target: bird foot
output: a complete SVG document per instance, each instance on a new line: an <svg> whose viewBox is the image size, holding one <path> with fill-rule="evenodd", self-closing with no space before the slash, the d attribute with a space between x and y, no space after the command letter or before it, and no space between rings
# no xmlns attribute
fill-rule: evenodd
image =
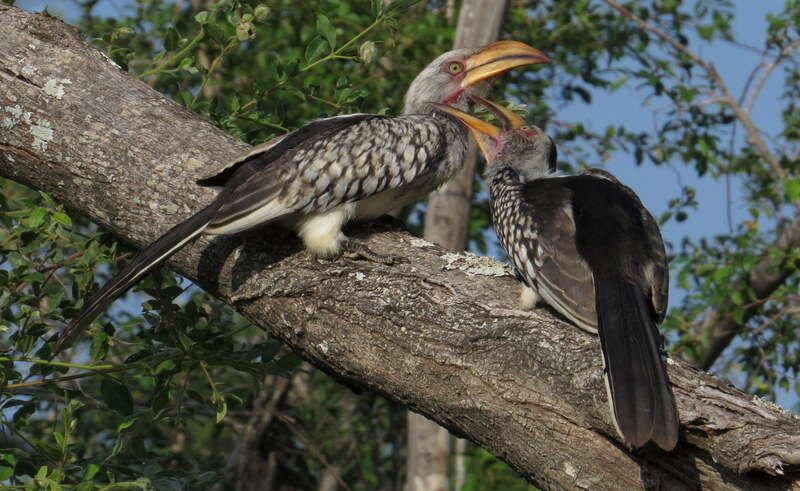
<svg viewBox="0 0 800 491"><path fill-rule="evenodd" d="M408 261L404 257L396 255L384 255L376 253L369 249L364 243L353 239L349 239L341 243L342 251L342 257L355 260L361 259L380 264L393 265L399 264Z"/></svg>

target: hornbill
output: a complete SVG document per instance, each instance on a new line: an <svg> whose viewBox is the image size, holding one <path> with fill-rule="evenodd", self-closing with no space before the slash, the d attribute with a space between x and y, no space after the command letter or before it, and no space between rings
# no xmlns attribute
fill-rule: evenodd
<svg viewBox="0 0 800 491"><path fill-rule="evenodd" d="M315 120L295 131L268 141L236 159L218 174L198 181L198 185L222 188L213 202L170 230L140 252L93 296L66 328L55 347L55 354L65 347L120 295L152 269L200 234L234 234L271 221L296 230L310 254L331 258L345 250L368 259L382 260L363 245L345 237L341 228L350 220L368 220L418 200L446 181L460 169L467 149L468 135L459 122L436 108L431 102L442 102L466 109L469 95L485 94L492 79L516 67L548 62L548 57L538 50L517 41L499 41L480 48L457 49L441 55L420 72L408 89L404 103L404 115L395 117L367 114L351 114Z"/></svg>
<svg viewBox="0 0 800 491"><path fill-rule="evenodd" d="M537 127L530 125L514 113L478 96L476 100L496 115L503 125L501 129L454 108L439 106L468 125L486 159L485 177L489 188L492 220L500 242L524 283L520 303L523 308L531 308L542 299L580 328L599 335L604 365L604 373L611 411L617 431L634 448L642 447L651 440L668 452L677 444L679 422L673 395L662 356L664 343L657 326L664 318L668 296L668 271L664 246L657 224L633 191L607 172L599 169L588 169L576 177L555 175L557 151L554 142Z"/></svg>

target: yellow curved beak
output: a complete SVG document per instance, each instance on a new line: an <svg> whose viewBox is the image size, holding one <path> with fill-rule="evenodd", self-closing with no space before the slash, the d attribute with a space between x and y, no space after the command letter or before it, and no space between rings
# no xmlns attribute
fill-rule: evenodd
<svg viewBox="0 0 800 491"><path fill-rule="evenodd" d="M501 129L493 125L462 111L445 104L431 103L440 110L451 115L466 125L487 161L490 161L491 157L494 153L492 143L494 137L502 132Z"/></svg>
<svg viewBox="0 0 800 491"><path fill-rule="evenodd" d="M491 43L466 60L465 69L465 76L461 83L461 87L465 88L492 77L500 75L514 68L530 64L549 63L551 59L540 51L521 42L508 40Z"/></svg>
<svg viewBox="0 0 800 491"><path fill-rule="evenodd" d="M471 96L471 100L485 107L497 117L505 130L518 128L529 125L524 119L512 111L480 96Z"/></svg>

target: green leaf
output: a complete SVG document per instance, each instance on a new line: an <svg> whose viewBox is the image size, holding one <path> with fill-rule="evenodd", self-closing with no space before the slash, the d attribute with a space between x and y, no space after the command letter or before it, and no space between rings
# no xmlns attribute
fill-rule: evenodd
<svg viewBox="0 0 800 491"><path fill-rule="evenodd" d="M1 455L0 456L0 460L2 460L6 462L12 466L13 468L16 464L17 460L15 456L13 454L9 453L5 453Z"/></svg>
<svg viewBox="0 0 800 491"><path fill-rule="evenodd" d="M43 282L44 278L44 274L37 272L33 272L35 273L30 273L25 275L21 278L20 279L24 282L35 283L39 283Z"/></svg>
<svg viewBox="0 0 800 491"><path fill-rule="evenodd" d="M123 431L130 427L135 423L137 418L133 418L131 419L126 421L118 425L117 431L121 433Z"/></svg>
<svg viewBox="0 0 800 491"><path fill-rule="evenodd" d="M93 360L102 360L106 355L108 351L109 347L109 338L106 333L101 331L93 337L90 350L90 355Z"/></svg>
<svg viewBox="0 0 800 491"><path fill-rule="evenodd" d="M45 441L35 441L33 444L36 449L42 454L49 459L53 461L60 461L63 459L63 455L61 449L55 445L49 442Z"/></svg>
<svg viewBox="0 0 800 491"><path fill-rule="evenodd" d="M209 12L205 11L200 11L202 12L197 13L194 18L196 22L200 23L201 24L207 24L209 21Z"/></svg>
<svg viewBox="0 0 800 491"><path fill-rule="evenodd" d="M101 396L104 402L113 410L124 416L132 414L133 410L133 400L129 390L124 384L110 377L105 377L101 384Z"/></svg>
<svg viewBox="0 0 800 491"><path fill-rule="evenodd" d="M59 432L55 432L53 433L54 439L55 439L58 446L63 448L65 442L63 434Z"/></svg>
<svg viewBox="0 0 800 491"><path fill-rule="evenodd" d="M619 77L614 81L610 84L609 89L610 92L614 92L624 85L626 83L627 79L626 75L622 75Z"/></svg>
<svg viewBox="0 0 800 491"><path fill-rule="evenodd" d="M317 29L320 34L326 39L329 45L331 50L334 50L336 46L336 31L326 16L320 13L317 18Z"/></svg>
<svg viewBox="0 0 800 491"><path fill-rule="evenodd" d="M53 214L52 219L57 222L60 223L65 226L72 226L72 221L70 217L66 214L62 212L57 212Z"/></svg>
<svg viewBox="0 0 800 491"><path fill-rule="evenodd" d="M12 476L13 472L13 468L4 466L0 466L0 481L4 481L8 479Z"/></svg>
<svg viewBox="0 0 800 491"><path fill-rule="evenodd" d="M800 197L800 179L792 179L787 181L784 185L784 190L788 201L793 202Z"/></svg>
<svg viewBox="0 0 800 491"><path fill-rule="evenodd" d="M27 221L28 227L35 228L41 226L44 221L44 218L47 212L45 208L38 207L33 210L28 217Z"/></svg>
<svg viewBox="0 0 800 491"><path fill-rule="evenodd" d="M224 418L227 412L227 404L224 398L220 398L215 402L216 410L216 423L220 423Z"/></svg>
<svg viewBox="0 0 800 491"><path fill-rule="evenodd" d="M228 34L225 28L221 27L221 25L216 23L209 23L203 26L205 30L213 40L222 43L228 38Z"/></svg>
<svg viewBox="0 0 800 491"><path fill-rule="evenodd" d="M326 43L321 37L317 36L308 44L305 53L305 59L307 63L311 63L322 57L322 56L326 50Z"/></svg>

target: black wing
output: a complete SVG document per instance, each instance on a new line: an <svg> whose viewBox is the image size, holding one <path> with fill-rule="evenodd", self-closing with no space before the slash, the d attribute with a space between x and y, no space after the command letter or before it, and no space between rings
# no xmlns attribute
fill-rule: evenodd
<svg viewBox="0 0 800 491"><path fill-rule="evenodd" d="M587 175L565 178L564 184L571 190L576 230L576 244L580 255L585 258L593 273L598 328L606 371L606 380L615 423L619 431L632 446L639 447L651 440L667 451L677 444L679 422L673 395L662 358L662 339L657 327L666 307L668 281L666 258L662 239L656 223L633 192L604 171L591 171Z"/></svg>

